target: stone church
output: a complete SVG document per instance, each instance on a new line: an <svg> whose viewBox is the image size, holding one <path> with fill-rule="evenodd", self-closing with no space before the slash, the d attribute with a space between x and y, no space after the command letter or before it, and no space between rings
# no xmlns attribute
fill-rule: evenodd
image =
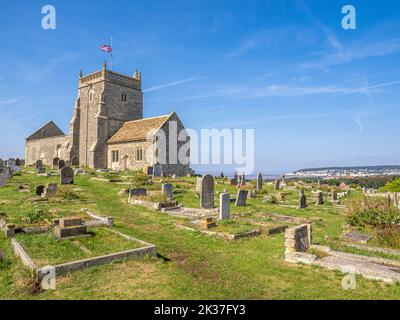
<svg viewBox="0 0 400 320"><path fill-rule="evenodd" d="M149 118L143 118L143 98L141 73L136 71L132 77L108 70L104 62L102 70L84 76L80 73L78 88L78 95L75 105L68 135L64 134L60 128L52 121L48 123L27 138L25 147L26 165L33 165L39 158L46 165L51 166L57 164L59 160L64 160L74 166L89 167L89 168L122 170L127 169L138 170L156 166L165 175L177 174L184 175L189 172L190 140L182 123L175 112L167 115ZM186 161L177 161L176 155L181 147L185 149ZM158 139L158 135L162 130L168 139ZM169 134L170 127L176 129L177 134ZM183 132L186 138L183 142L178 138ZM169 150L173 148L178 150Z"/></svg>

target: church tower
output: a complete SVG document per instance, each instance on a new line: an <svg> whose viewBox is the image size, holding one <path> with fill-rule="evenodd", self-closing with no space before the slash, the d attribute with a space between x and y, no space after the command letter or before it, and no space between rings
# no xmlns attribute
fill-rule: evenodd
<svg viewBox="0 0 400 320"><path fill-rule="evenodd" d="M87 166L93 168L107 168L107 141L123 126L124 122L141 119L143 118L143 103L141 85L141 74L136 71L132 77L126 76L107 69L106 62L101 70L85 76L81 74L79 80L78 97L74 112L74 117L72 118L69 144L71 161L82 166Z"/></svg>

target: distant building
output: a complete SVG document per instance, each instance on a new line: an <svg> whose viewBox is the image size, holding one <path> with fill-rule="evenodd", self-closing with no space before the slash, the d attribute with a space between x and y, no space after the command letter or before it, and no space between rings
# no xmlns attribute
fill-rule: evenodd
<svg viewBox="0 0 400 320"><path fill-rule="evenodd" d="M178 148L184 144L190 145L189 137L184 141L178 141L178 137L174 137L173 141L166 131L168 139L158 139L157 134L160 130L168 131L169 127L175 126L179 133L185 128L175 112L168 115L143 119L143 94L141 88L141 74L135 70L133 77L124 75L108 70L105 63L103 69L86 76L80 75L78 89L78 96L75 105L68 135L64 134L52 120L26 139L26 165L33 165L39 158L46 165L52 165L61 160L68 161L75 166L86 166L91 168L140 169L153 166L158 162L163 173L183 175L189 172L189 162L179 163L170 157L170 149L176 144ZM189 158L190 150L187 146L187 155ZM160 155L167 155L163 158L160 162Z"/></svg>

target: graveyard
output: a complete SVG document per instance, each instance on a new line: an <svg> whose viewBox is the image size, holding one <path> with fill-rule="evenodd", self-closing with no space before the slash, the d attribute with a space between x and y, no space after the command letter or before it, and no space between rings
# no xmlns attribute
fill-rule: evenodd
<svg viewBox="0 0 400 320"><path fill-rule="evenodd" d="M61 166L46 167L39 163L35 166L14 166L0 189L0 299L288 299L395 299L400 293L397 271L400 267L400 254L395 245L370 226L356 228L348 223L346 212L353 204L378 198L392 206L395 213L399 194L388 194L346 185L332 186L320 181L307 182L281 179L267 181L260 173L255 180L238 175L233 178L189 175L182 177L148 175L142 171L117 171L70 167L68 163ZM56 290L43 290L39 281L44 275L44 266L53 266L56 271ZM344 290L342 286L343 277L355 267L357 290Z"/></svg>

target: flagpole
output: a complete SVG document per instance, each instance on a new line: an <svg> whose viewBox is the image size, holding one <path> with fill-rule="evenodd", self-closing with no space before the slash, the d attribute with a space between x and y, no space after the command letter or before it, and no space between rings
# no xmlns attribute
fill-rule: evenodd
<svg viewBox="0 0 400 320"><path fill-rule="evenodd" d="M113 40L111 36L111 70L113 70L113 51L112 53L113 47Z"/></svg>

